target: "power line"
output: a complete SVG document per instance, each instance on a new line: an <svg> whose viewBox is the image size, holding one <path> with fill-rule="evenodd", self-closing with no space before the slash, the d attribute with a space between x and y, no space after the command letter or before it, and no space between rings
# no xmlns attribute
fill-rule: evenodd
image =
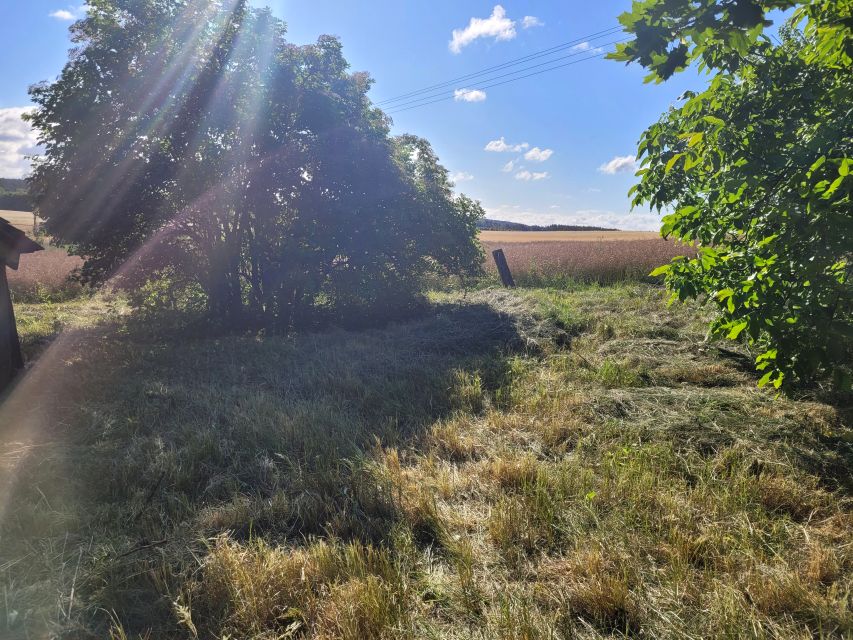
<svg viewBox="0 0 853 640"><path fill-rule="evenodd" d="M531 60L547 56L569 47L576 46L594 40L609 36L621 31L621 27L611 27L611 28L597 32L518 58L468 74L387 99L374 103L378 106L400 101L424 93L463 81L472 79L491 72L518 65Z"/></svg>
<svg viewBox="0 0 853 640"><path fill-rule="evenodd" d="M544 69L514 78L491 84L484 85L472 90L479 90L486 89L510 83L515 81L534 76L590 60L604 57L607 53L605 52L570 62ZM453 94L417 104L407 107L386 112L389 115L391 115L418 108L446 100L454 98Z"/></svg>
<svg viewBox="0 0 853 640"><path fill-rule="evenodd" d="M556 58L540 63L506 73L490 77L480 79L479 82L489 82L521 73L556 63L565 60L589 53L589 50L584 50ZM390 110L397 110L398 108L417 103L423 100L427 100L445 94L447 90L443 90L429 95L424 95L389 107ZM617 40L602 44L596 47L594 51L623 41ZM464 93L469 93L477 89L466 89Z"/></svg>

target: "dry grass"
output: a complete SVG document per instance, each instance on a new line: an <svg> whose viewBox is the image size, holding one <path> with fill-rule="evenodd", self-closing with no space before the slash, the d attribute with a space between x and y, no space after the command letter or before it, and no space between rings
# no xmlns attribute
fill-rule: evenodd
<svg viewBox="0 0 853 640"><path fill-rule="evenodd" d="M0 409L5 438L0 465L0 583L0 636L7 637L226 638L460 638L539 639L626 637L673 638L845 638L853 634L853 523L849 411L814 401L778 399L756 388L752 373L705 342L702 310L665 306L662 291L639 283L619 286L435 296L433 311L419 321L358 333L338 332L277 338L251 335L205 338L138 324L119 307L94 299L71 314L89 314L48 349ZM21 305L25 333L42 325L43 304ZM36 415L24 411L28 398L39 400Z"/></svg>
<svg viewBox="0 0 853 640"><path fill-rule="evenodd" d="M483 244L488 253L498 248L503 250L517 284L524 286L552 286L565 287L574 283L610 283L628 280L643 279L655 268L670 261L675 256L691 254L691 249L676 242L652 237L647 234L645 238L550 242L540 241L525 242L484 240ZM497 273L493 261L488 254L487 267L492 273Z"/></svg>

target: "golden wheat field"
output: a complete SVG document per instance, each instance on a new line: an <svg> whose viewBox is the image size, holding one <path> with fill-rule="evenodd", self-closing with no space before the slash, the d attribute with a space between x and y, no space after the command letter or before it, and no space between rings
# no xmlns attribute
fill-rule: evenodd
<svg viewBox="0 0 853 640"><path fill-rule="evenodd" d="M0 210L0 217L6 220L15 226L25 231L30 232L33 230L33 214L30 212L26 212L6 210Z"/></svg>
<svg viewBox="0 0 853 640"><path fill-rule="evenodd" d="M696 253L690 246L658 237L649 237L624 240L615 239L594 241L569 240L548 242L539 241L521 242L517 241L503 242L481 240L486 253L486 269L495 273L494 263L490 253L497 249L502 249L516 282L523 286L565 286L571 281L607 283L646 278L653 269L669 262L676 256L691 256Z"/></svg>

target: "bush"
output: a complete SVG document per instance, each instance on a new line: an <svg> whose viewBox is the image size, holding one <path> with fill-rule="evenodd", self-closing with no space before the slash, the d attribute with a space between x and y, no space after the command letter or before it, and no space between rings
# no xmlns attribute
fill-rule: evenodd
<svg viewBox="0 0 853 640"><path fill-rule="evenodd" d="M298 47L284 41L285 23L243 1L224 5L203 0L102 0L70 29L78 46L55 83L35 86L30 93L37 109L27 117L40 134L46 153L36 166L30 185L48 233L86 259L83 278L102 283L118 273L122 281L144 282L158 272L175 274L202 289L210 315L226 325L250 323L284 331L312 313L318 304L355 310L406 308L418 296L424 278L433 273L475 273L482 262L475 230L483 208L464 196L454 197L447 174L427 142L413 136L391 137L389 119L367 99L371 81L365 73L350 73L338 40L324 35L316 44ZM152 98L151 86L163 89Z"/></svg>

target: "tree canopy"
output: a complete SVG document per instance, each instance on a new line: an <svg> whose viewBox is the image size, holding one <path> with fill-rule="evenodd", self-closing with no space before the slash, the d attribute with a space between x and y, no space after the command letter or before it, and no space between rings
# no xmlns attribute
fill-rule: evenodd
<svg viewBox="0 0 853 640"><path fill-rule="evenodd" d="M613 58L642 64L650 70L649 81L662 81L693 62L713 75L704 92L689 92L642 135L639 146L640 182L632 189L635 205L646 204L671 212L664 217L662 234L698 245L696 259L677 259L655 273L664 274L675 298L707 297L720 308L712 329L732 339L746 339L756 350L756 367L763 372L760 383L790 390L831 374L839 388L850 389L850 365L853 360L853 293L851 285L853 238L853 2L845 0L792 1L788 0L643 0L619 19L636 38L620 46ZM769 10L794 9L777 35L767 36Z"/></svg>
<svg viewBox="0 0 853 640"><path fill-rule="evenodd" d="M38 108L29 116L47 153L35 168L30 187L48 232L86 259L84 277L100 282L116 274L169 272L174 282L201 287L210 312L228 323L252 316L268 326L288 327L300 314L320 304L359 306L405 304L417 292L420 281L432 272L470 273L480 266L475 224L482 215L480 205L463 196L454 196L448 176L427 142L412 136L391 137L389 120L366 96L372 82L366 73L350 73L339 40L324 35L314 45L296 46L285 41L286 26L266 9L252 9L246 0L216 3L199 0L90 0L87 16L71 27L76 47L57 81L32 87L31 96Z"/></svg>

